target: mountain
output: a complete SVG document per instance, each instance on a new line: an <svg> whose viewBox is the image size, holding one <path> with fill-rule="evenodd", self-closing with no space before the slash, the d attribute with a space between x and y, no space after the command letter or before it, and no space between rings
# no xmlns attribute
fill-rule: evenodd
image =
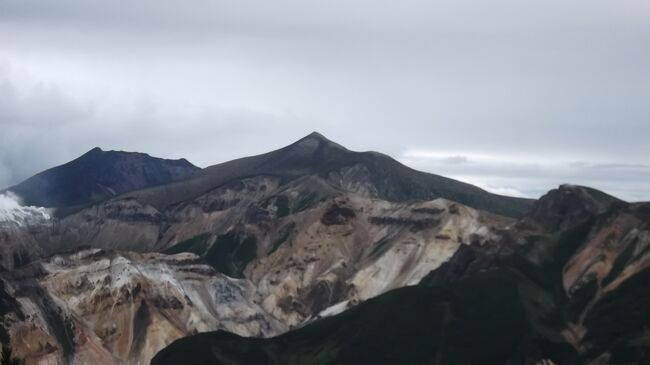
<svg viewBox="0 0 650 365"><path fill-rule="evenodd" d="M167 210L158 210L133 198L112 199L58 220L52 234L42 246L51 254L74 248L92 247L110 250L167 253L191 252L200 256L217 271L232 277L250 279L258 289L256 300L279 320L291 326L297 326L317 315L329 306L337 303L361 301L394 288L419 282L423 277L454 254L464 244L483 244L498 240L502 232L514 220L478 210L441 198L427 201L393 202L371 197L362 192L346 191L322 178L310 176L284 182L281 177L263 175L232 181L195 199L180 203Z"/></svg>
<svg viewBox="0 0 650 365"><path fill-rule="evenodd" d="M528 219L533 221L540 222L545 225L547 229L556 230L565 229L578 222L591 216L604 213L608 209L615 204L623 204L622 200L592 188L565 184L557 188L550 191L534 203L527 215Z"/></svg>
<svg viewBox="0 0 650 365"><path fill-rule="evenodd" d="M374 197L394 202L414 200L429 200L440 198L456 201L474 208L512 217L521 216L529 207L532 201L528 199L514 198L492 194L474 186L441 176L417 171L407 167L388 156L375 152L357 152L351 151L315 132L284 148L264 154L240 159L208 167L193 179L125 194L158 209L164 209L168 206L195 198L229 181L262 175L277 176L284 183L303 177L312 176L321 178L344 190L366 193Z"/></svg>
<svg viewBox="0 0 650 365"><path fill-rule="evenodd" d="M33 225L15 226L22 238L16 240L9 236L13 248L3 264L8 271L4 276L10 295L19 298L20 310L29 311L31 298L24 295L40 288L52 298L33 317L36 321L26 327L14 316L6 315L1 322L11 338L14 356L33 359L80 359L88 343L85 338L93 338L92 348L101 353L115 353L114 333L92 324L107 313L101 302L117 303L110 310L133 314L142 303L157 303L158 299L146 295L126 296L136 286L171 285L158 281L143 283L139 273L156 262L167 268L166 255L191 255L209 268L207 276L227 275L239 285L225 293L213 285L206 287L200 299L175 297L186 309L165 314L166 321L154 320L150 331L142 334L143 348L157 351L170 341L193 332L223 328L242 335L271 336L353 307L368 299L393 289L416 284L465 245L491 246L514 220L443 198L421 200L389 194L421 194L416 191L387 188L382 194L382 177L411 181L410 174L430 176L413 171L382 155L351 152L319 135L311 135L283 149L264 155L231 162L198 172L194 178L127 193L70 210ZM236 300L229 294L232 305L252 309L231 313L241 323L275 323L262 332L251 332L248 325L241 327L224 327L220 320L203 321L171 331L168 322L182 313L192 319L207 309L215 319L223 315L205 303L231 291L244 293ZM151 205L148 193L173 190L185 186L191 197L171 204ZM85 335L61 336L46 309L52 306ZM45 277L24 290L11 274L30 271L34 267L44 267ZM161 279L175 283L182 278L187 269L173 267L160 272ZM99 282L101 272L121 272L124 260L132 262L118 281ZM119 362L148 363L148 356L138 357L121 346ZM106 266L95 266L90 259L76 259L88 249L100 249L107 254L89 256ZM130 338L135 324L131 318L114 330ZM78 284L65 277L99 277L92 285ZM373 174L366 173L377 156L383 167ZM19 344L40 342L46 350L32 350L38 347ZM196 188L197 181L209 183L205 192ZM466 185L449 179L451 188ZM157 310L147 304L148 314ZM91 303L79 307L79 300ZM105 259L103 255L125 259ZM481 194L492 195L475 188Z"/></svg>
<svg viewBox="0 0 650 365"><path fill-rule="evenodd" d="M58 208L63 208L82 205L103 200L130 191L186 179L196 174L200 169L184 159L176 160L169 160L152 157L146 154L117 151L104 151L99 148L94 148L78 158L68 163L44 171L16 185L6 189L18 195L25 205Z"/></svg>
<svg viewBox="0 0 650 365"><path fill-rule="evenodd" d="M585 187L563 186L540 199L535 209L518 223L495 245L514 249L502 256L482 257L460 250L445 264L435 270L420 285L390 291L338 315L310 323L304 327L270 339L245 338L221 331L196 335L176 341L156 355L151 365L175 364L182 358L185 364L298 364L308 362L323 364L471 364L646 364L650 359L650 341L648 336L650 293L646 284L650 276L650 204L629 204L607 198L604 194ZM586 207L593 207L594 197L602 204L588 213Z"/></svg>
<svg viewBox="0 0 650 365"><path fill-rule="evenodd" d="M416 363L425 358L444 363L482 362L478 358L494 359L494 363L559 359L565 364L580 358L620 357L622 352L604 347L602 343L615 341L611 332L592 344L602 329L588 318L621 318L632 327L603 325L617 330L631 358L640 359L637 343L646 343L636 324L643 326L642 314L629 301L633 297L646 305L641 285L647 265L648 218L643 204L630 204L587 187L563 185L536 201L498 196L456 181L412 170L376 152L353 152L315 133L279 150L210 167L182 180L128 192L56 212L36 207L23 207L3 215L14 218L0 221L0 342L12 355L29 363L145 364L162 348L185 335L197 362L205 352L217 353L215 361L227 356L234 363L257 363L245 354L265 353L271 363L314 362L321 354L335 363L394 361L399 354ZM505 323L514 335L503 343L497 335ZM206 348L194 344L194 334L217 330L228 331L199 337ZM628 287L610 303L608 292ZM610 307L630 308L629 319ZM175 344L163 353L176 354ZM605 315L590 313L595 307Z"/></svg>

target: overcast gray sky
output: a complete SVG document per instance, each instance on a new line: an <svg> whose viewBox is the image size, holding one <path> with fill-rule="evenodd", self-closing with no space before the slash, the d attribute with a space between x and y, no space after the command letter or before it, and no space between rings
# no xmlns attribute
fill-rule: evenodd
<svg viewBox="0 0 650 365"><path fill-rule="evenodd" d="M0 186L11 185L41 170L77 157L92 147L146 152L159 157L185 157L201 167L287 145L314 130L354 150L380 150L417 169L457 178L499 193L536 197L563 182L590 185L629 200L650 200L650 2L646 0L453 0L437 1L399 0L229 0L112 0L0 0Z"/></svg>

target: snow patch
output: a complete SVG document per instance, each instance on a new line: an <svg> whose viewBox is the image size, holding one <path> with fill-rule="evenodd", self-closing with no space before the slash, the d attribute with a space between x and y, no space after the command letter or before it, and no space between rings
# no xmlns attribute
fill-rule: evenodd
<svg viewBox="0 0 650 365"><path fill-rule="evenodd" d="M19 226L41 224L51 219L51 210L43 207L29 206L22 205L19 197L12 192L8 192L0 195L0 223L13 223Z"/></svg>

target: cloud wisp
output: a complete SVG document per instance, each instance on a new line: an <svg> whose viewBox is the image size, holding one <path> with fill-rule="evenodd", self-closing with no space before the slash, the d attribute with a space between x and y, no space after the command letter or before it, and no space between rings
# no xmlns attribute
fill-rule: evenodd
<svg viewBox="0 0 650 365"><path fill-rule="evenodd" d="M20 226L26 225L31 226L42 224L51 219L51 210L43 207L27 206L22 205L18 196L10 192L4 194L0 194L0 223L8 224L14 224Z"/></svg>

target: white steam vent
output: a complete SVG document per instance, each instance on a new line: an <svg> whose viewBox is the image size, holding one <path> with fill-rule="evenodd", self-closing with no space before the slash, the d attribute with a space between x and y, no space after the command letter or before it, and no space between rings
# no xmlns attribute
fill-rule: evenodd
<svg viewBox="0 0 650 365"><path fill-rule="evenodd" d="M0 224L5 223L13 223L20 226L27 225L36 225L41 224L51 219L50 209L32 206L23 206L18 196L10 192L4 194L0 194Z"/></svg>

